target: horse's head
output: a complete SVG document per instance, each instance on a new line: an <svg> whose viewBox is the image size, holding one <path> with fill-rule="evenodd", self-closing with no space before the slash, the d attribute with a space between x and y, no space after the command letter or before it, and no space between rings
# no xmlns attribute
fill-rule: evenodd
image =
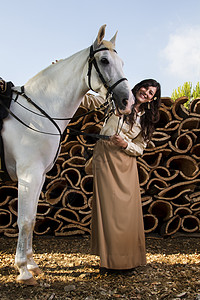
<svg viewBox="0 0 200 300"><path fill-rule="evenodd" d="M124 78L123 67L123 63L121 59L118 55L115 49L115 43L117 32L110 41L103 40L105 33L105 29L106 25L103 25L99 30L97 37L90 50L88 77L89 88L98 93L105 98L108 94L112 94L112 97L115 102L116 107L119 113L124 114L129 114L131 111L131 107L134 102L134 98L126 78Z"/></svg>

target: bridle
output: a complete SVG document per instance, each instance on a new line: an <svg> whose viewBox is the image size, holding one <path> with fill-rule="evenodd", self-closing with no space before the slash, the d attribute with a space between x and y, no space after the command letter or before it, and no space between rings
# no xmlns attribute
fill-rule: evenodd
<svg viewBox="0 0 200 300"><path fill-rule="evenodd" d="M115 83L111 86L109 86L101 73L96 60L95 55L98 52L107 50L108 51L113 51L117 53L118 52L114 49L110 49L106 47L93 50L93 45L91 45L90 50L89 58L88 63L88 74L87 72L88 80L88 84L91 90L93 90L91 84L91 78L92 66L94 65L95 68L104 86L107 90L106 99L107 99L109 95L112 95L114 88L123 81L128 79L126 78L122 78L120 79Z"/></svg>

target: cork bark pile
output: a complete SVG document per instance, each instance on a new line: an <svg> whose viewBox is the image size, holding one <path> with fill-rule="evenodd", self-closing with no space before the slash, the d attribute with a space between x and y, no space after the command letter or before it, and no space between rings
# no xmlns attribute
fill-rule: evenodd
<svg viewBox="0 0 200 300"><path fill-rule="evenodd" d="M191 102L189 110L184 105L188 100L185 96L174 101L170 98L162 98L162 105L160 109L160 119L152 139L143 155L137 159L142 200L145 234L154 233L164 236L171 236L178 232L191 233L200 233L200 108L200 99L196 99ZM84 116L88 111L85 107L80 106L65 132L60 154L53 169L48 173L39 199L36 222L34 231L35 235L45 235L66 236L78 234L89 234L91 229L92 188L93 184L92 165L93 151L96 140L93 136L76 135L76 130L83 130L87 133L99 133L102 125L103 111L96 111ZM0 183L0 233L10 237L18 236L17 219L17 183Z"/></svg>

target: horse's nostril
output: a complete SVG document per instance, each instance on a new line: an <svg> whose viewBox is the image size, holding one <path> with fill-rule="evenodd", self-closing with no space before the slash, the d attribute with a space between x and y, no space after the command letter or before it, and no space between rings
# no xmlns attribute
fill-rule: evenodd
<svg viewBox="0 0 200 300"><path fill-rule="evenodd" d="M123 99L122 102L122 103L126 108L127 104L127 99Z"/></svg>

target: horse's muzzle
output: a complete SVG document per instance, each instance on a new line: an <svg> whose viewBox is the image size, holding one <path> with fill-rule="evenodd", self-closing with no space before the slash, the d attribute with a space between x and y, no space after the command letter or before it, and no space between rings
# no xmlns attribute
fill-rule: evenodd
<svg viewBox="0 0 200 300"><path fill-rule="evenodd" d="M120 114L124 114L126 115L131 113L133 104L135 103L135 99L132 93L131 92L131 97L130 95L129 99L123 99L121 102L122 105L118 106L117 107L118 111Z"/></svg>

